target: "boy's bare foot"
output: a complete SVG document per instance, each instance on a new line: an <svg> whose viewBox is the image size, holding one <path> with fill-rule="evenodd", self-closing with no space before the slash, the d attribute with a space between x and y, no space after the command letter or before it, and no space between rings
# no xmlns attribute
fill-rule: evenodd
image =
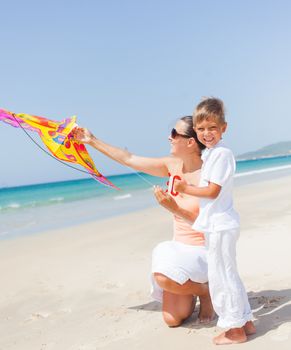
<svg viewBox="0 0 291 350"><path fill-rule="evenodd" d="M213 320L215 319L216 315L213 308L212 303L209 292L208 285L207 283L205 286L207 289L205 295L201 296L199 296L200 304L200 308L198 316L199 322L199 323L203 323L205 324L209 323Z"/></svg>
<svg viewBox="0 0 291 350"><path fill-rule="evenodd" d="M242 343L247 341L247 337L245 332L244 327L240 327L242 328L234 328L230 329L227 331L222 333L213 339L214 344L219 345L235 344Z"/></svg>
<svg viewBox="0 0 291 350"><path fill-rule="evenodd" d="M256 329L254 323L252 321L248 321L244 326L244 330L247 336L248 335L252 335L256 333Z"/></svg>

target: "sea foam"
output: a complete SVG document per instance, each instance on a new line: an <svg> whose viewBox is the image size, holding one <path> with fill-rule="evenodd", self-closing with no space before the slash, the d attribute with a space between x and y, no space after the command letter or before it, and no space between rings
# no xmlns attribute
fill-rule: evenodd
<svg viewBox="0 0 291 350"><path fill-rule="evenodd" d="M276 171L288 169L291 169L291 165L286 165L284 166L280 166L267 168L250 171L238 173L236 174L235 175L236 178L239 177L247 176L252 175L263 173L271 172Z"/></svg>
<svg viewBox="0 0 291 350"><path fill-rule="evenodd" d="M133 197L132 196L132 195L128 193L128 194L117 196L113 197L115 201L116 200L121 200L129 198Z"/></svg>

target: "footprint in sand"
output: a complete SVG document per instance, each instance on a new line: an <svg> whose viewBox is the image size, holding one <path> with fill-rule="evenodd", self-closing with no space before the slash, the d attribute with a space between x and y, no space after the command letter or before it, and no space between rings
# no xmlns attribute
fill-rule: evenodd
<svg viewBox="0 0 291 350"><path fill-rule="evenodd" d="M285 341L291 338L291 323L284 323L275 330L270 332L270 338L275 341Z"/></svg>
<svg viewBox="0 0 291 350"><path fill-rule="evenodd" d="M63 308L59 310L58 313L59 314L68 314L72 313L72 309L70 308Z"/></svg>
<svg viewBox="0 0 291 350"><path fill-rule="evenodd" d="M253 305L255 302L257 307L258 305L261 309L261 307L265 309L272 308L276 308L280 303L283 298L284 300L284 296L276 296L278 297L266 296L262 295L260 296L250 297L250 300ZM253 306L255 306L254 304Z"/></svg>
<svg viewBox="0 0 291 350"><path fill-rule="evenodd" d="M100 289L105 290L112 290L124 287L124 284L120 283L113 283L107 282L109 283L106 283L102 285L99 286Z"/></svg>
<svg viewBox="0 0 291 350"><path fill-rule="evenodd" d="M78 347L78 350L94 350L98 349L96 347L96 345L88 344L86 345L82 345Z"/></svg>
<svg viewBox="0 0 291 350"><path fill-rule="evenodd" d="M53 342L49 343L45 343L41 344L40 350L51 350L55 349L55 345L57 345Z"/></svg>
<svg viewBox="0 0 291 350"><path fill-rule="evenodd" d="M52 315L59 316L67 315L72 313L72 309L70 308L63 308L53 312L47 312L45 311L32 313L28 318L24 320L25 323L30 322L38 321L42 319L46 319L52 316Z"/></svg>
<svg viewBox="0 0 291 350"><path fill-rule="evenodd" d="M107 284L103 285L103 288L108 290L113 289L119 288L118 287L118 285L113 283L105 283Z"/></svg>
<svg viewBox="0 0 291 350"><path fill-rule="evenodd" d="M48 318L51 314L47 312L37 312L32 314L31 313L30 317L25 320L25 322L30 322L42 319L44 319Z"/></svg>

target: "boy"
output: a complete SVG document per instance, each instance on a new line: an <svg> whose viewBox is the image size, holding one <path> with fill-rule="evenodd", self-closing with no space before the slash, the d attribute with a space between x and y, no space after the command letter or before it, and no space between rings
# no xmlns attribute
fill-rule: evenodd
<svg viewBox="0 0 291 350"><path fill-rule="evenodd" d="M229 330L212 339L216 345L239 343L247 341L247 335L255 333L255 328L252 321L252 315L246 292L238 274L236 264L236 241L239 235L239 218L233 207L232 194L233 178L235 171L235 159L230 149L226 148L222 141L222 135L226 130L227 124L225 120L223 102L216 98L207 98L197 105L193 118L193 124L199 141L207 147L202 156L203 162L199 187L189 185L183 181L176 181L173 190L200 197L200 213L192 227L196 230L206 233L208 240L209 257L208 262L208 275L210 292L214 308L219 317L218 326Z"/></svg>

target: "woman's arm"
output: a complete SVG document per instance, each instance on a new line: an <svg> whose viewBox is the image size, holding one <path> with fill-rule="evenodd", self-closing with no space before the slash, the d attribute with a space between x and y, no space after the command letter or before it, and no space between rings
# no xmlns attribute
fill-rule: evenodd
<svg viewBox="0 0 291 350"><path fill-rule="evenodd" d="M76 127L73 131L73 135L75 139L79 141L90 145L108 157L118 162L123 165L130 167L138 171L141 171L151 175L162 177L167 177L168 173L167 158L155 158L143 157L135 155L126 150L110 145L96 138L88 129Z"/></svg>
<svg viewBox="0 0 291 350"><path fill-rule="evenodd" d="M159 204L174 214L182 218L186 221L191 224L193 224L197 217L199 213L200 212L189 211L185 209L180 207L176 202L174 198L164 191L158 186L154 186L154 194Z"/></svg>

